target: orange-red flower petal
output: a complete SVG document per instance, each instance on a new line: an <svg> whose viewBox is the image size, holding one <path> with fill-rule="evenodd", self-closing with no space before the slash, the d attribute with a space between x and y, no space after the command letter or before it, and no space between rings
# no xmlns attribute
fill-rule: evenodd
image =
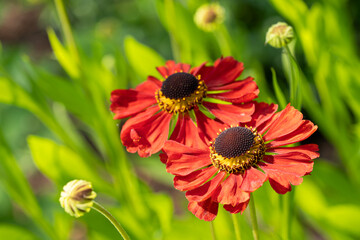
<svg viewBox="0 0 360 240"><path fill-rule="evenodd" d="M143 157L147 157L154 153L160 151L168 137L169 128L169 124L171 119L171 115L165 112L161 112L157 114L155 114L158 110L157 106L146 109L144 112L143 112L129 119L124 125L121 132L121 139L123 143L127 148L128 151L133 153L138 152L139 156Z"/></svg>
<svg viewBox="0 0 360 240"><path fill-rule="evenodd" d="M110 110L115 113L114 119L120 119L128 117L136 114L144 110L151 105L156 104L156 100L152 94L139 92L135 90L123 90L117 89L119 90L114 90L111 94L111 103Z"/></svg>
<svg viewBox="0 0 360 240"><path fill-rule="evenodd" d="M166 78L172 74L176 72L189 72L189 71L191 67L189 64L177 63L174 62L176 61L170 60L168 61L167 61L165 66L160 66L156 68L163 77Z"/></svg>
<svg viewBox="0 0 360 240"><path fill-rule="evenodd" d="M209 221L213 221L217 215L218 211L218 203L211 200L211 198L201 202L189 202L188 206L188 210L193 213L196 217L202 220Z"/></svg>
<svg viewBox="0 0 360 240"><path fill-rule="evenodd" d="M199 187L210 179L217 171L218 170L214 167L209 167L211 168L206 168L196 171L184 176L175 176L174 180L174 184L175 188L181 191L186 191Z"/></svg>
<svg viewBox="0 0 360 240"><path fill-rule="evenodd" d="M305 144L307 145L303 145L292 147L283 147L271 148L266 151L269 152L280 154L291 152L298 152L306 155L312 159L318 158L321 155L316 151L319 151L318 145L314 144Z"/></svg>
<svg viewBox="0 0 360 240"><path fill-rule="evenodd" d="M232 82L236 80L241 74L244 69L243 63L237 61L232 57L219 58L221 59L216 60L213 67L203 67L197 70L197 74L200 74L201 77L205 82L209 89L215 86L221 86Z"/></svg>
<svg viewBox="0 0 360 240"><path fill-rule="evenodd" d="M251 120L251 115L255 110L255 106L253 102L249 102L244 104L228 104L230 105L214 103L207 102L203 102L203 105L214 115L220 120L229 124L236 124L240 122L247 122Z"/></svg>
<svg viewBox="0 0 360 240"><path fill-rule="evenodd" d="M267 180L267 176L265 174L258 170L253 167L249 168L251 169L246 170L243 176L242 182L240 188L244 191L252 192L254 191L263 185L263 183Z"/></svg>
<svg viewBox="0 0 360 240"><path fill-rule="evenodd" d="M233 214L242 213L244 212L247 207L250 200L246 200L248 201L237 203L239 204L233 205L229 204L227 205L223 205L224 209Z"/></svg>
<svg viewBox="0 0 360 240"><path fill-rule="evenodd" d="M209 158L209 154L208 149L195 149L173 141L167 141L164 146L163 151L167 154L166 168L169 173L176 175L180 175L182 176L187 175L203 167L211 165L211 161ZM193 164L189 164L190 161ZM196 161L193 160L196 159Z"/></svg>
<svg viewBox="0 0 360 240"><path fill-rule="evenodd" d="M225 172L221 171L216 175L216 176L209 181L203 185L197 188L190 190L186 192L186 198L191 202L195 201L196 202L200 202L205 200L211 196L223 180L226 174Z"/></svg>
<svg viewBox="0 0 360 240"><path fill-rule="evenodd" d="M239 175L232 174L227 177L225 181L222 182L213 194L212 197L213 200L220 203L225 205L228 204L235 206L239 203L248 201L250 199L250 195L249 193L244 191L240 187L242 181L242 177L243 176Z"/></svg>
<svg viewBox="0 0 360 240"><path fill-rule="evenodd" d="M297 152L290 152L285 154L273 155L268 155L264 157L265 163L261 163L261 169L267 174L270 183L274 190L278 193L283 194L291 190L291 185L299 185L302 181L302 176L308 174L312 171L313 167L313 161L311 161L311 158L304 154Z"/></svg>

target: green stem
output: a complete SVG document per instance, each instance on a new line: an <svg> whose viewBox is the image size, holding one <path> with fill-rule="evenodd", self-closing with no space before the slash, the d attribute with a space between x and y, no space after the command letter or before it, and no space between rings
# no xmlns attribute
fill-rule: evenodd
<svg viewBox="0 0 360 240"><path fill-rule="evenodd" d="M103 215L110 221L120 234L124 240L130 240L130 239L126 232L117 220L112 216L110 212L109 212L103 207L98 203L95 201L94 200L92 208L96 210Z"/></svg>
<svg viewBox="0 0 360 240"><path fill-rule="evenodd" d="M232 219L235 231L236 240L241 240L241 238L239 226L237 218L237 215L233 214L230 215L232 215Z"/></svg>
<svg viewBox="0 0 360 240"><path fill-rule="evenodd" d="M293 189L293 190L285 195L281 196L283 201L283 208L282 227L282 238L283 240L287 240L290 239L290 230L292 219L292 211L294 204L294 190L296 189Z"/></svg>
<svg viewBox="0 0 360 240"><path fill-rule="evenodd" d="M211 231L212 237L213 240L216 240L215 228L214 227L213 221L211 221L210 224Z"/></svg>
<svg viewBox="0 0 360 240"><path fill-rule="evenodd" d="M301 82L299 70L299 66L288 45L284 47L287 57L288 64L290 68L290 96L290 101L294 107L300 110L301 108L302 97L301 94Z"/></svg>
<svg viewBox="0 0 360 240"><path fill-rule="evenodd" d="M293 105L295 102L295 83L294 70L292 66L293 66L291 60L291 52L288 46L286 45L284 48L287 56L288 62L288 64L290 68L291 73L290 76L290 83L289 81L290 89L290 101Z"/></svg>
<svg viewBox="0 0 360 240"><path fill-rule="evenodd" d="M259 240L259 234L257 221L255 205L254 199L254 195L252 194L251 193L250 204L250 211L251 221L253 229L252 231L253 233L254 240Z"/></svg>
<svg viewBox="0 0 360 240"><path fill-rule="evenodd" d="M62 0L55 0L55 3L56 7L60 20L60 21L65 38L66 43L72 55L77 63L79 62L79 56L75 42L73 36L69 21L65 10L64 5Z"/></svg>
<svg viewBox="0 0 360 240"><path fill-rule="evenodd" d="M221 54L224 56L231 56L231 44L229 41L228 34L225 26L221 25L223 26L219 26L219 30L215 31L214 34L215 37L217 41L221 51Z"/></svg>
<svg viewBox="0 0 360 240"><path fill-rule="evenodd" d="M291 72L290 83L290 100L293 106L301 111L301 92L300 87L301 89L300 76L295 74L296 72L299 73L299 67L294 56L292 54L290 50L288 44L284 47L288 57L288 63L290 67ZM290 230L292 218L292 210L294 206L294 188L293 191L289 192L287 195L283 196L283 201L282 234L283 240L290 239Z"/></svg>

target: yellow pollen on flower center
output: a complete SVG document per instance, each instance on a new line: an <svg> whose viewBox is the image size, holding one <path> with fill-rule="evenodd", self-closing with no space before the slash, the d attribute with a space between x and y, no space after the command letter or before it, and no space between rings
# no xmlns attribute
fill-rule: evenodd
<svg viewBox="0 0 360 240"><path fill-rule="evenodd" d="M265 153L265 145L261 135L257 131L251 127L232 127L218 133L218 137L213 140L210 145L210 157L213 165L219 169L219 170L224 171L230 174L242 174L251 167L256 165L263 157Z"/></svg>
<svg viewBox="0 0 360 240"><path fill-rule="evenodd" d="M155 95L159 108L169 113L176 113L189 111L202 102L206 95L207 88L203 80L201 80L201 75L195 76L189 73L179 72L180 73L175 73L167 77L163 83L162 88L156 91Z"/></svg>

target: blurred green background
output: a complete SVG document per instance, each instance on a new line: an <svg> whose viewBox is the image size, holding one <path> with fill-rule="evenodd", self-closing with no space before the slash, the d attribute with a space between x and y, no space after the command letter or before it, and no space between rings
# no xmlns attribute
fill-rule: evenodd
<svg viewBox="0 0 360 240"><path fill-rule="evenodd" d="M219 1L226 11L224 24L213 32L204 32L195 25L193 18L197 8L208 1L198 0L54 0L1 0L0 6L0 239L117 239L118 235L109 223L93 210L80 219L73 219L61 209L58 200L63 184L73 179L84 179L92 182L98 196L97 200L109 209L121 223L133 239L211 239L209 223L196 219L187 209L187 202L183 193L173 190L172 179L157 156L144 159L124 151L119 138L121 122L113 120L109 107L110 92L115 89L133 87L145 80L148 75L159 76L154 68L171 59L195 66L206 61L210 64L221 56L232 56L246 65L242 77L253 76L261 89L258 101L275 102L284 105L281 96L289 101L289 83L291 76L284 51L264 45L267 28L279 21L285 21L294 27L296 39L290 46L300 66L295 76L301 83L299 92L302 100L302 110L305 116L319 126L319 130L306 142L319 144L321 157L315 160L314 170L293 192L294 202L289 239L360 239L360 63L359 59L360 5L359 1L331 0L275 0L263 1L257 0ZM261 239L283 239L283 197L277 194L266 184L254 193L256 203ZM235 234L230 215L220 207L214 225L218 239L235 239ZM248 209L241 215L237 215L243 239L251 239L251 227Z"/></svg>

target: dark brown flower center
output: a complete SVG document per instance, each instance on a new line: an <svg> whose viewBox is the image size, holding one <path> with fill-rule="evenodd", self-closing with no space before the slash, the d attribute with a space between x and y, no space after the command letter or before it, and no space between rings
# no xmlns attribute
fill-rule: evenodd
<svg viewBox="0 0 360 240"><path fill-rule="evenodd" d="M162 93L168 98L175 99L180 99L185 97L189 97L195 90L197 90L199 83L198 79L193 75L188 73L180 72L179 73L175 73L169 76L163 83L161 89Z"/></svg>
<svg viewBox="0 0 360 240"><path fill-rule="evenodd" d="M250 149L254 142L254 135L251 130L243 127L234 127L224 131L216 138L214 146L217 153L222 155L224 157L231 158L240 156Z"/></svg>
<svg viewBox="0 0 360 240"><path fill-rule="evenodd" d="M155 95L159 108L169 113L173 113L186 112L194 108L199 104L201 104L206 95L207 88L205 84L200 75L195 76L188 73L181 72L170 75L163 83L161 89L156 91Z"/></svg>
<svg viewBox="0 0 360 240"><path fill-rule="evenodd" d="M212 141L210 147L210 157L213 165L219 169L219 170L224 171L230 174L242 174L251 167L256 167L257 162L261 161L266 151L264 142L261 135L257 131L251 127L232 127L225 130L219 134L217 138Z"/></svg>

